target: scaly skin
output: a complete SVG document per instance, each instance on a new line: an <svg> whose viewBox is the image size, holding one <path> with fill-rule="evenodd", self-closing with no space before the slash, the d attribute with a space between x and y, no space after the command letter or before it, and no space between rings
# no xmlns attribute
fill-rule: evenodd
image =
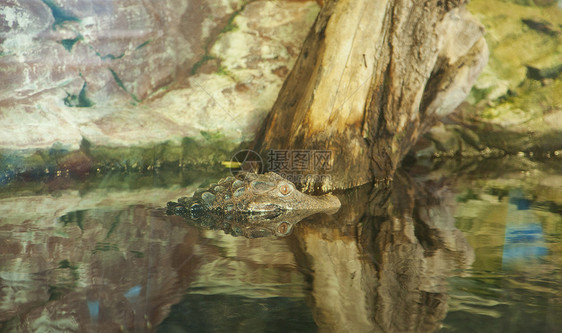
<svg viewBox="0 0 562 333"><path fill-rule="evenodd" d="M244 213L261 213L306 210L319 211L340 209L341 204L338 198L331 194L319 196L311 196L298 191L293 183L274 173L270 172L265 174L241 173L235 177L228 177L221 180L216 184L211 184L208 189L197 190L192 197L179 198L178 203L168 203L169 213L176 214L170 210L184 211L181 215L188 211L194 216L203 212L222 212L229 213L233 212Z"/></svg>

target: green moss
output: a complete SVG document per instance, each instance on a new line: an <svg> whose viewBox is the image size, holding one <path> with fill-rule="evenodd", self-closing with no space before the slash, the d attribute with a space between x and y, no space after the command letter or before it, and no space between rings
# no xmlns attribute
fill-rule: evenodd
<svg viewBox="0 0 562 333"><path fill-rule="evenodd" d="M74 223L82 230L84 230L83 221L84 223L84 217L85 211L83 210L77 210L79 211L75 211L67 213L67 214L60 217L59 221L63 223L65 227L68 225L74 224Z"/></svg>
<svg viewBox="0 0 562 333"><path fill-rule="evenodd" d="M81 20L77 17L71 13L58 6L51 0L42 0L44 4L48 6L55 20L52 28L55 30L57 26L63 25L66 22L80 22Z"/></svg>
<svg viewBox="0 0 562 333"><path fill-rule="evenodd" d="M478 103L479 101L484 100L488 97L489 93L492 91L492 87L488 87L480 89L481 88L473 87L470 93L470 97L473 99L474 103Z"/></svg>
<svg viewBox="0 0 562 333"><path fill-rule="evenodd" d="M526 79L512 92L508 91L508 95L504 96L489 104L478 112L478 115L481 119L511 127L515 126L526 127L521 129L526 131L531 128L536 132L541 132L545 115L552 110L556 110L562 108L562 94L558 93L562 90L562 80L551 80L547 85L532 79Z"/></svg>
<svg viewBox="0 0 562 333"><path fill-rule="evenodd" d="M83 36L79 34L76 38L70 39L65 39L61 40L61 43L66 50L70 52L71 52L74 45L79 41L83 40Z"/></svg>
<svg viewBox="0 0 562 333"><path fill-rule="evenodd" d="M218 131L213 132L211 131L200 131L201 136L207 140L207 141L211 141L223 139L224 138L224 134L222 132Z"/></svg>
<svg viewBox="0 0 562 333"><path fill-rule="evenodd" d="M522 6L538 6L543 7L550 6L556 3L556 0L507 0L509 1Z"/></svg>
<svg viewBox="0 0 562 333"><path fill-rule="evenodd" d="M237 146L231 142L220 137L220 134L206 132L202 132L202 136L206 139L206 142L202 142L191 138L184 138L182 141L182 164L195 165L209 164L209 162L218 163L230 159L232 153Z"/></svg>
<svg viewBox="0 0 562 333"><path fill-rule="evenodd" d="M562 14L556 7L555 1L516 0L503 2L480 0L472 0L467 7L486 27L486 39L490 49L490 60L482 75L472 90L468 101L474 105L471 116L498 127L494 132L497 136L501 132L502 138L496 138L485 133L490 129L482 128L478 133L482 140L482 145L489 147L497 147L509 152L528 151L537 145L545 146L538 142L545 139L546 131L550 130L544 116L553 110L559 110L562 106L562 66L559 56L562 52L562 36L559 32L562 22ZM553 137L553 142L560 144L561 140ZM497 5L501 5L501 11L497 10Z"/></svg>
<svg viewBox="0 0 562 333"><path fill-rule="evenodd" d="M90 154L95 161L98 161L96 168L104 170L115 170L113 169L131 171L145 169L148 167L153 165L154 158L146 156L150 154L150 149L141 147L129 147L131 148L117 147L93 146L90 150Z"/></svg>
<svg viewBox="0 0 562 333"><path fill-rule="evenodd" d="M229 77L233 77L233 75L230 71L229 72L225 66L219 65L219 66L216 73L220 75L228 76Z"/></svg>
<svg viewBox="0 0 562 333"><path fill-rule="evenodd" d="M225 26L221 29L220 34L224 34L230 32L235 31L239 29L238 25L234 22L235 18L243 11L248 3L246 0L245 2L243 2L239 9L233 12L229 17Z"/></svg>
<svg viewBox="0 0 562 333"><path fill-rule="evenodd" d="M142 48L149 44L151 41L150 39L146 41L137 46L136 49L137 50Z"/></svg>
<svg viewBox="0 0 562 333"><path fill-rule="evenodd" d="M95 105L95 103L88 98L86 90L87 90L87 84L88 83L84 82L82 87L81 90L78 95L73 94L69 94L67 91L67 95L63 100L65 105L69 107L91 107Z"/></svg>
<svg viewBox="0 0 562 333"><path fill-rule="evenodd" d="M118 86L130 95L135 102L140 102L140 100L132 93L126 88L123 82L114 70L110 68L108 68L112 75L114 79Z"/></svg>
<svg viewBox="0 0 562 333"><path fill-rule="evenodd" d="M125 54L123 53L119 55L116 56L112 54L103 55L103 56L98 52L96 52L96 55L102 60L112 60L121 59Z"/></svg>
<svg viewBox="0 0 562 333"><path fill-rule="evenodd" d="M144 258L144 253L139 251L130 250L129 252L130 252L135 255L136 258Z"/></svg>
<svg viewBox="0 0 562 333"><path fill-rule="evenodd" d="M208 61L216 59L215 57L211 55L209 50L214 39L208 39L204 47L205 52L203 56L193 65L191 71L191 76L197 73L201 66L208 62ZM234 22L235 18L243 11L247 4L247 2L244 2L239 9L233 12L228 19L226 24L221 31L220 34L222 34L237 30L238 26ZM219 65L218 74L230 76L231 74L223 67Z"/></svg>
<svg viewBox="0 0 562 333"><path fill-rule="evenodd" d="M56 169L58 163L66 156L72 152L61 146L55 145L49 149L40 149L33 152L23 151L16 151L4 150L0 152L0 169L5 173L11 174L28 173L33 173L38 174L43 173L47 173L51 170Z"/></svg>
<svg viewBox="0 0 562 333"><path fill-rule="evenodd" d="M525 78L526 72L525 64L543 68L556 64L557 58L561 51L560 34L552 35L546 34L531 28L525 23L531 19L535 21L546 22L552 26L562 25L562 15L555 13L560 13L558 9L547 7L532 7L524 6L511 2L506 2L479 0L469 2L468 8L484 25L486 29L486 38L490 51L490 59L486 71L491 73L499 80L505 80L509 82L509 88L514 89ZM501 10L497 11L497 6L501 6Z"/></svg>
<svg viewBox="0 0 562 333"><path fill-rule="evenodd" d="M214 59L216 58L210 55L206 52L201 59L194 64L191 70L191 75L193 75L197 73L200 67L209 61Z"/></svg>
<svg viewBox="0 0 562 333"><path fill-rule="evenodd" d="M89 148L91 157L95 161L103 161L103 164L98 163L98 167L105 170L109 170L116 169L133 171L164 167L174 167L190 165L217 165L221 162L230 158L230 154L238 145L224 138L223 134L216 132L202 132L201 134L204 141L198 140L194 138L184 138L180 145L171 142L167 142L155 145L143 147L131 147L127 148L119 147L115 147L93 146Z"/></svg>
<svg viewBox="0 0 562 333"><path fill-rule="evenodd" d="M510 189L508 188L490 187L492 188L488 188L485 192L490 195L495 196L498 198L498 202L500 202L504 199L502 198L508 197Z"/></svg>
<svg viewBox="0 0 562 333"><path fill-rule="evenodd" d="M471 189L467 189L467 191L463 194L458 196L456 201L458 202L465 203L469 201L470 200L478 200L480 199L478 194L473 191L475 190Z"/></svg>
<svg viewBox="0 0 562 333"><path fill-rule="evenodd" d="M89 174L80 174L76 175L63 173L59 175L52 171L48 174L37 172L26 172L26 177L19 177L13 174L3 178L4 173L0 173L0 198L19 196L42 195L57 196L62 191L73 189L79 190L81 196L93 191L135 191L145 189L178 187L176 186L186 187L207 178L215 180L226 177L230 172L218 163L197 165L185 163L182 168L178 167L179 160L173 165L163 166L159 168L131 169L126 170L122 168L107 169L105 163L98 163ZM80 213L74 212L66 215L60 222L67 225L76 224L79 228L84 226L84 218L80 218ZM56 184L61 187L53 187L52 184Z"/></svg>
<svg viewBox="0 0 562 333"><path fill-rule="evenodd" d="M128 92L128 91L123 82L119 77L117 74L113 69L109 68L109 70L111 73L118 86L124 90Z"/></svg>
<svg viewBox="0 0 562 333"><path fill-rule="evenodd" d="M225 33L237 30L239 28L238 27L234 22L234 20L244 7L244 5L242 8L236 11L230 16L228 21L224 28L221 31L221 33Z"/></svg>
<svg viewBox="0 0 562 333"><path fill-rule="evenodd" d="M122 212L120 212L114 217L113 221L110 226L106 235L106 239L109 239L111 235L115 230L120 223L121 221L120 216Z"/></svg>
<svg viewBox="0 0 562 333"><path fill-rule="evenodd" d="M110 243L106 242L97 242L95 248L92 252L94 254L101 251L101 252L118 251L119 251L119 248L117 244Z"/></svg>
<svg viewBox="0 0 562 333"><path fill-rule="evenodd" d="M552 79L557 78L562 72L562 64L558 64L558 65L550 67L544 68L538 68L530 66L526 66L527 70L527 77L531 79L537 80Z"/></svg>
<svg viewBox="0 0 562 333"><path fill-rule="evenodd" d="M59 178L58 182L66 187L76 183L82 193L91 188L111 188L116 187L129 189L160 186L165 187L178 183L189 184L198 179L201 172L228 172L220 163L230 159L235 151L241 149L239 144L226 139L222 133L202 131L200 137L183 139L181 143L171 142L142 146L126 147L111 147L94 145L84 139L79 150L70 150L60 144L49 149L41 149L31 153L8 151L0 151L0 197L13 196L15 192L32 194L53 192L48 185L54 177ZM74 224L83 229L83 212L77 211L66 215L59 220L66 225ZM22 179L16 175L23 173L28 176ZM36 182L29 182L28 179L36 179Z"/></svg>
<svg viewBox="0 0 562 333"><path fill-rule="evenodd" d="M24 164L32 168L44 167L48 167L53 165L49 158L43 154L37 152L23 159L22 164Z"/></svg>
<svg viewBox="0 0 562 333"><path fill-rule="evenodd" d="M64 295L65 294L69 292L69 288L65 286L51 285L50 285L48 289L48 292L49 296L48 301L55 301L61 299Z"/></svg>
<svg viewBox="0 0 562 333"><path fill-rule="evenodd" d="M71 265L69 260L66 259L59 262L59 267L57 268L66 269L66 268L76 270L77 268L77 266L75 266Z"/></svg>

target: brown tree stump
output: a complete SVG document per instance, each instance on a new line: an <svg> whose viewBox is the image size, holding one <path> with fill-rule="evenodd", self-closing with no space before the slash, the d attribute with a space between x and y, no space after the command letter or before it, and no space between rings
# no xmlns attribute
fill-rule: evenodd
<svg viewBox="0 0 562 333"><path fill-rule="evenodd" d="M286 167L273 171L315 175L324 174L330 177L306 177L297 180L305 191L343 189L374 181L390 179L402 159L420 135L432 126L436 120L453 111L467 95L476 78L487 62L488 50L483 35L483 27L471 17L461 1L437 0L429 1L413 0L327 0L308 36L292 71L285 82L256 142L255 149L266 157L269 150L319 150L332 152L329 165L302 171Z"/></svg>

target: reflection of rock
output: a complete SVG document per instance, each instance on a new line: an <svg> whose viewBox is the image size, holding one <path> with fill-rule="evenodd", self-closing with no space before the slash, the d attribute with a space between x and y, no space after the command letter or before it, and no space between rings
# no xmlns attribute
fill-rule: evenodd
<svg viewBox="0 0 562 333"><path fill-rule="evenodd" d="M432 331L438 328L446 313L448 297L446 279L455 268L467 268L473 260L472 250L460 232L455 228L451 209L452 197L445 188L436 185L427 190L413 183L407 176L399 175L390 189L371 189L364 187L344 198L341 210L335 216L323 218L324 223L304 224L297 230L296 236L299 240L301 264L312 274L316 322L323 331Z"/></svg>
<svg viewBox="0 0 562 333"><path fill-rule="evenodd" d="M560 252L559 242L542 243L542 235L555 234L560 222L562 208L562 176L559 162L554 160L543 163L530 162L526 159L513 157L508 159L480 161L476 163L467 161L447 164L443 167L457 175L455 194L458 202L455 214L458 228L467 234L467 239L475 249L476 259L472 268L478 272L499 272L518 260L512 260L515 252L530 262L523 261L523 270L532 269L534 274L547 274L555 268L543 262L540 273L536 265L529 264L534 258L540 261L538 254L543 253L545 246L550 254ZM438 179L444 176L436 171L425 175L426 178ZM522 243L512 237L518 234L524 237L528 243ZM523 250L537 251L531 255ZM477 176L478 182L471 181ZM487 175L484 180L481 175Z"/></svg>
<svg viewBox="0 0 562 333"><path fill-rule="evenodd" d="M203 230L187 225L180 217L164 217L162 211L148 209L140 205L126 205L143 201L165 202L179 196L178 189L115 193L99 192L78 193L73 191L61 191L58 196L47 196L8 198L0 200L0 209L7 214L0 217L0 330L25 332L46 330L61 331L151 331L169 314L170 308L184 297L188 302L200 299L204 302L241 301L246 304L239 309L260 309L266 316L271 312L262 305L287 309L297 304L303 311L297 314L290 310L284 314L287 319L298 315L309 325L314 325L304 302L307 286L304 276L295 269L296 263L286 238L277 239L233 237L220 230ZM253 318L254 312L242 314L246 318ZM211 315L211 311L199 308L202 313ZM223 313L219 308L215 308L217 316ZM217 317L217 321L229 322Z"/></svg>
<svg viewBox="0 0 562 333"><path fill-rule="evenodd" d="M456 226L465 233L467 240L474 249L475 255L474 263L464 277L449 280L451 292L447 317L443 323L447 331L462 331L469 319L472 331L506 330L515 327L524 331L559 331L562 316L552 315L562 313L560 292L562 284L562 276L558 273L562 263L562 248L560 240L560 227L562 223L562 175L559 161L549 160L545 163L528 162L523 158L507 158L499 160L483 160L471 164L466 161L457 161L458 165L448 164L446 168L449 174L455 174L452 189L457 199L455 214ZM440 179L444 175L431 171L425 178Z"/></svg>
<svg viewBox="0 0 562 333"><path fill-rule="evenodd" d="M204 259L198 271L197 276L185 294L214 295L235 295L250 298L288 297L297 298L304 298L308 290L308 286L301 272L295 269L296 265L294 256L288 243L293 236L276 238L256 238L234 237L219 230L199 230L202 238L196 247L195 255Z"/></svg>
<svg viewBox="0 0 562 333"><path fill-rule="evenodd" d="M182 289L188 286L199 263L199 258L193 254L193 238L197 236L197 231L180 224L170 223L168 218L142 207L131 207L124 210L97 210L81 211L71 214L67 218L34 227L23 221L13 224L3 223L0 233L0 268L0 322L4 322L3 328L15 331L118 331L120 327L130 330L143 330L162 321L167 312L168 306L179 301Z"/></svg>
<svg viewBox="0 0 562 333"><path fill-rule="evenodd" d="M156 325L167 313L168 306L179 301L183 290L188 286L200 262L199 257L193 253L193 247L199 237L197 230L181 223L173 223L159 211L148 209L144 206L156 206L185 192L186 188L168 185L171 189L156 188L154 175L146 177L136 175L108 174L79 182L64 176L51 178L40 184L20 182L15 188L5 188L0 199L0 325L0 330L39 331L48 326L55 331L118 331L120 326L146 328L147 324ZM208 177L217 177L198 173L194 187ZM189 190L191 176L182 174L183 185Z"/></svg>

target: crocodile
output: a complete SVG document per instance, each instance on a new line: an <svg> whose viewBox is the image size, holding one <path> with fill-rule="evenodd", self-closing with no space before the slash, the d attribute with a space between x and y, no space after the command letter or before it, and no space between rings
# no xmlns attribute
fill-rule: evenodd
<svg viewBox="0 0 562 333"><path fill-rule="evenodd" d="M337 210L341 205L339 199L331 194L316 196L307 195L297 190L294 184L276 173L270 172L263 174L259 174L243 172L236 175L222 179L217 183L211 184L208 188L196 190L192 197L185 197L179 198L177 203L173 202L168 202L168 214L186 216L188 212L193 219L208 212L221 213L263 214L267 213L306 210L319 212L329 210Z"/></svg>

